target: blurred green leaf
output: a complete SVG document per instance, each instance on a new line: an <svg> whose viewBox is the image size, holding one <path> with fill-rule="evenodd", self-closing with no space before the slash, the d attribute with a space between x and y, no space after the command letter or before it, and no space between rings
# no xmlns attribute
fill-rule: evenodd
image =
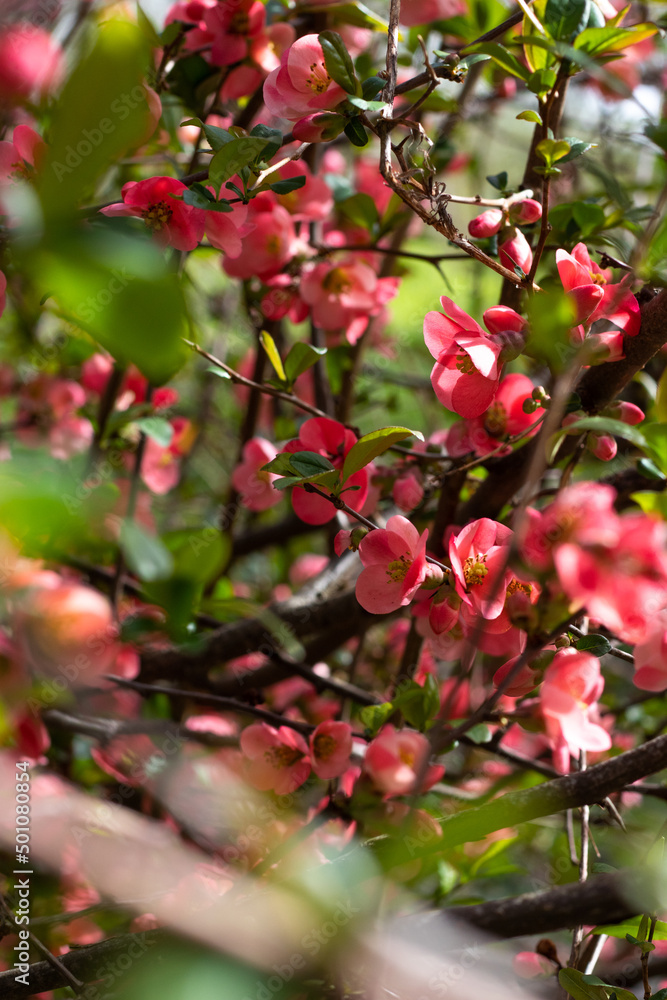
<svg viewBox="0 0 667 1000"><path fill-rule="evenodd" d="M640 925L642 918L639 916L618 924L610 925L603 925L595 927L595 934L605 934L611 937L621 939L625 939L626 935L630 934L638 938ZM667 922L661 921L657 921L654 935L654 939L663 941L667 939Z"/></svg>
<svg viewBox="0 0 667 1000"><path fill-rule="evenodd" d="M267 139L257 136L243 136L245 137L234 138L218 150L210 161L209 168L209 180L218 191L222 184L257 159L267 145Z"/></svg>
<svg viewBox="0 0 667 1000"><path fill-rule="evenodd" d="M589 20L591 5L591 0L547 0L544 24L551 35L557 39L562 39L570 41L585 28Z"/></svg>
<svg viewBox="0 0 667 1000"><path fill-rule="evenodd" d="M394 711L394 706L390 701L382 704L366 706L360 710L359 715L362 722L373 738L376 735Z"/></svg>
<svg viewBox="0 0 667 1000"><path fill-rule="evenodd" d="M379 215L375 202L368 194L360 192L340 202L336 205L352 223L373 233L376 229L380 222Z"/></svg>
<svg viewBox="0 0 667 1000"><path fill-rule="evenodd" d="M151 581L165 579L171 575L173 570L173 558L164 544L158 537L148 534L146 530L133 521L124 520L121 527L120 543L126 563L133 572L143 581Z"/></svg>

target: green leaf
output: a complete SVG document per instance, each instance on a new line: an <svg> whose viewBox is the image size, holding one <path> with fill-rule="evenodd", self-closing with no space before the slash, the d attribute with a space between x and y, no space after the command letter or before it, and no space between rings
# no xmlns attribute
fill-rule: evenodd
<svg viewBox="0 0 667 1000"><path fill-rule="evenodd" d="M570 151L564 156L559 158L560 164L568 162L580 156L592 148L596 148L598 144L594 143L590 143L573 137L565 136L562 141L569 143Z"/></svg>
<svg viewBox="0 0 667 1000"><path fill-rule="evenodd" d="M643 430L643 434L651 449L652 457L662 472L667 473L667 423L661 422L648 424ZM656 410L660 410L663 378L661 377L656 400Z"/></svg>
<svg viewBox="0 0 667 1000"><path fill-rule="evenodd" d="M231 380L231 375L225 370L216 366L210 365L204 370L226 380Z"/></svg>
<svg viewBox="0 0 667 1000"><path fill-rule="evenodd" d="M647 22L634 25L629 28L614 27L609 25L602 27L592 27L584 29L574 42L574 47L583 51L590 55L598 56L604 53L618 52L629 46L652 36L659 31L657 25Z"/></svg>
<svg viewBox="0 0 667 1000"><path fill-rule="evenodd" d="M608 989L602 981L593 976L585 976L581 971L569 968L559 970L558 979L560 984L567 993L576 1000L608 1000ZM587 981L593 979L594 983Z"/></svg>
<svg viewBox="0 0 667 1000"><path fill-rule="evenodd" d="M655 144L664 151L667 151L667 121L663 120L657 125L647 125L644 130L644 134Z"/></svg>
<svg viewBox="0 0 667 1000"><path fill-rule="evenodd" d="M394 711L394 706L390 701L379 705L364 706L359 713L360 719L373 738L376 735Z"/></svg>
<svg viewBox="0 0 667 1000"><path fill-rule="evenodd" d="M361 91L355 72L353 62L341 37L338 33L328 30L320 33L318 39L322 47L326 69L331 79L339 85L347 94L356 95Z"/></svg>
<svg viewBox="0 0 667 1000"><path fill-rule="evenodd" d="M489 727L482 723L472 727L466 734L469 739L478 744L483 744L489 742L492 737Z"/></svg>
<svg viewBox="0 0 667 1000"><path fill-rule="evenodd" d="M308 451L294 452L290 456L290 462L293 468L303 477L309 478L320 474L324 472L334 471L334 467L328 459L317 453Z"/></svg>
<svg viewBox="0 0 667 1000"><path fill-rule="evenodd" d="M591 8L591 0L547 0L544 25L554 38L570 41L585 28L589 20Z"/></svg>
<svg viewBox="0 0 667 1000"><path fill-rule="evenodd" d="M372 76L362 82L362 97L369 101L373 100L384 88L386 81L378 76Z"/></svg>
<svg viewBox="0 0 667 1000"><path fill-rule="evenodd" d="M281 382L287 381L281 358L273 337L266 331L262 331L259 338L266 353L277 375Z"/></svg>
<svg viewBox="0 0 667 1000"><path fill-rule="evenodd" d="M209 167L209 180L218 191L222 184L236 174L245 167L253 163L267 146L267 140L261 137L246 136L233 139L222 147L211 159Z"/></svg>
<svg viewBox="0 0 667 1000"><path fill-rule="evenodd" d="M661 471L655 463L649 459L645 458L640 458L637 463L637 471L645 477L654 479L664 482L666 478L665 474Z"/></svg>
<svg viewBox="0 0 667 1000"><path fill-rule="evenodd" d="M380 220L376 204L374 200L366 193L360 192L340 202L337 206L349 220L357 226L366 229L372 233L379 224Z"/></svg>
<svg viewBox="0 0 667 1000"><path fill-rule="evenodd" d="M83 199L92 196L95 181L127 152L144 141L151 119L143 83L150 49L146 38L139 27L126 21L110 20L96 27L96 43L74 69L53 106L49 132L49 141L43 164L38 174L37 187L44 211L50 225L58 218L67 219Z"/></svg>
<svg viewBox="0 0 667 1000"><path fill-rule="evenodd" d="M477 53L482 53L490 56L496 64L512 75L527 82L531 74L530 70L525 67L518 59L503 46L496 42L485 42L469 47L469 51Z"/></svg>
<svg viewBox="0 0 667 1000"><path fill-rule="evenodd" d="M282 132L278 129L259 123L252 128L250 132L250 137L256 137L263 138L267 141L267 145L262 152L262 159L268 162L283 145L283 137Z"/></svg>
<svg viewBox="0 0 667 1000"><path fill-rule="evenodd" d="M506 171L503 171L495 175L490 175L486 176L486 179L490 185L501 192L507 190L508 179L508 175Z"/></svg>
<svg viewBox="0 0 667 1000"><path fill-rule="evenodd" d="M605 217L603 209L597 205L584 202L575 202L572 206L572 215L582 234L586 236L604 227L605 221Z"/></svg>
<svg viewBox="0 0 667 1000"><path fill-rule="evenodd" d="M146 378L156 386L169 381L184 364L187 354L183 339L188 333L186 305L179 275L169 269L163 254L146 233L130 237L108 226L106 220L100 226L69 231L62 227L54 227L48 233L53 245L41 251L31 247L24 260L26 269L33 274L36 287L50 290L65 317L103 346L122 365L134 363Z"/></svg>
<svg viewBox="0 0 667 1000"><path fill-rule="evenodd" d="M592 865L591 872L598 874L602 874L606 873L611 874L617 873L618 869L611 865L600 862L596 862Z"/></svg>
<svg viewBox="0 0 667 1000"><path fill-rule="evenodd" d="M161 540L157 537L149 534L135 522L126 520L122 523L120 535L120 545L126 562L130 569L142 580L147 582L169 578L173 570L173 560L171 554Z"/></svg>
<svg viewBox="0 0 667 1000"><path fill-rule="evenodd" d="M232 212L232 206L225 200L217 201L214 195L206 188L202 185L197 183L184 192L182 199L184 203L203 210L226 213Z"/></svg>
<svg viewBox="0 0 667 1000"><path fill-rule="evenodd" d="M348 99L348 103L361 110L366 111L379 111L387 106L386 102L373 100L368 100L360 97L350 96Z"/></svg>
<svg viewBox="0 0 667 1000"><path fill-rule="evenodd" d="M552 460L562 440L567 434L588 431L593 431L600 434L609 434L627 440L638 448L645 450L649 448L649 443L643 433L635 427L609 417L593 416L582 418L555 433L550 440L548 450Z"/></svg>
<svg viewBox="0 0 667 1000"><path fill-rule="evenodd" d="M279 195L283 195L288 194L303 187L306 183L306 179L305 175L297 176L283 179L270 184L269 187L272 191Z"/></svg>
<svg viewBox="0 0 667 1000"><path fill-rule="evenodd" d="M638 939L641 919L639 916L618 924L610 925L602 925L595 928L595 934L605 934L613 938L625 939L627 934L631 934ZM653 939L662 941L667 940L667 922L661 921L657 921Z"/></svg>
<svg viewBox="0 0 667 1000"><path fill-rule="evenodd" d="M531 110L525 110L521 112L516 116L516 120L524 120L538 124L542 125L542 119L540 115L535 111Z"/></svg>
<svg viewBox="0 0 667 1000"><path fill-rule="evenodd" d="M471 866L470 871L471 877L476 877L483 866L508 848L512 844L516 841L516 836L495 841L485 850L483 854L476 859Z"/></svg>
<svg viewBox="0 0 667 1000"><path fill-rule="evenodd" d="M286 377L290 384L294 382L301 374L316 364L320 357L325 356L328 350L324 347L314 347L313 345L303 342L297 342L290 350L285 360L284 364Z"/></svg>
<svg viewBox="0 0 667 1000"><path fill-rule="evenodd" d="M410 436L423 440L423 434L403 427L394 427L390 426L372 432L360 438L347 454L344 461L342 473L343 482L347 481L352 475L362 469L394 444Z"/></svg>
<svg viewBox="0 0 667 1000"><path fill-rule="evenodd" d="M536 152L544 161L549 168L551 165L564 157L570 152L570 144L564 140L544 139L536 146Z"/></svg>
<svg viewBox="0 0 667 1000"><path fill-rule="evenodd" d="M575 646L578 651L587 652L597 657L600 657L609 653L612 647L609 641L605 636L598 634L590 634L580 638L575 642Z"/></svg>
<svg viewBox="0 0 667 1000"><path fill-rule="evenodd" d="M440 708L439 686L429 674L430 683L426 683L423 687L411 680L401 684L393 700L394 708L399 709L408 723L416 728L422 730L426 728L428 722L435 718Z"/></svg>
<svg viewBox="0 0 667 1000"><path fill-rule="evenodd" d="M531 19L525 13L522 24L522 34L520 40L523 44L524 55L531 72L551 67L556 64L557 59L553 51L553 40L545 38L539 31ZM534 13L541 24L545 22L547 0L534 0L531 6Z"/></svg>
<svg viewBox="0 0 667 1000"><path fill-rule="evenodd" d="M213 527L206 527L194 529L183 529L170 532L162 536L162 541L173 557L173 576L189 580L203 586L218 577L223 570L231 549L230 536Z"/></svg>
<svg viewBox="0 0 667 1000"><path fill-rule="evenodd" d="M183 31L182 22L174 21L165 27L165 29L159 34L159 45L166 47L172 45Z"/></svg>
<svg viewBox="0 0 667 1000"><path fill-rule="evenodd" d="M168 447L171 443L173 437L174 429L171 423L162 417L152 416L137 419L136 424L145 435L153 440L162 447Z"/></svg>
<svg viewBox="0 0 667 1000"><path fill-rule="evenodd" d="M345 126L343 131L354 146L363 147L367 145L369 140L360 118L356 117L349 120Z"/></svg>
<svg viewBox="0 0 667 1000"><path fill-rule="evenodd" d="M540 98L542 98L552 90L557 78L556 72L552 69L548 68L541 68L532 73L528 81L528 89Z"/></svg>
<svg viewBox="0 0 667 1000"><path fill-rule="evenodd" d="M216 152L226 145L234 140L235 136L226 129L216 126L212 126L205 123L200 118L193 118L181 123L184 126L192 125L203 129L204 135L212 150Z"/></svg>
<svg viewBox="0 0 667 1000"><path fill-rule="evenodd" d="M295 474L296 470L292 467L291 460L291 454L283 452L278 454L273 460L263 466L261 471L270 472L276 474L289 476Z"/></svg>

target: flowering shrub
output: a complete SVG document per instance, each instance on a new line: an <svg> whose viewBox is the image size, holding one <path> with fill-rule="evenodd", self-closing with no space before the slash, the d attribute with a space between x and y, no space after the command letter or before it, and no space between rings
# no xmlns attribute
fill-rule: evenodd
<svg viewBox="0 0 667 1000"><path fill-rule="evenodd" d="M667 235L664 13L657 4L540 0L506 11L492 0L393 0L388 4L318 0L176 0L158 21L157 4L5 2L0 28L0 995L177 1000L182 996L380 998L568 996L629 1000L641 979L645 996L663 997L652 971L667 928L661 827L667 754L663 694L667 687ZM482 932L504 940L487 949Z"/></svg>

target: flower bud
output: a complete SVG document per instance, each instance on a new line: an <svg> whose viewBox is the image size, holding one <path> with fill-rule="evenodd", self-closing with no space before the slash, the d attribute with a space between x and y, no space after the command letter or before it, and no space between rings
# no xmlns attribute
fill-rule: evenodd
<svg viewBox="0 0 667 1000"><path fill-rule="evenodd" d="M634 425L638 424L644 420L645 415L639 407L632 403L624 401L616 401L604 409L603 415L611 417L629 425Z"/></svg>
<svg viewBox="0 0 667 1000"><path fill-rule="evenodd" d="M330 112L321 112L304 117L295 122L292 131L293 137L301 142L313 142L329 141L337 137L345 127L347 120L344 116Z"/></svg>
<svg viewBox="0 0 667 1000"><path fill-rule="evenodd" d="M521 232L517 230L514 236L504 241L499 247L499 258L501 263L512 272L517 264L525 274L529 273L532 265L533 257L531 248L525 236Z"/></svg>
<svg viewBox="0 0 667 1000"><path fill-rule="evenodd" d="M490 237L498 233L502 222L503 214L500 209L489 209L470 221L468 225L469 234L474 238L485 238Z"/></svg>
<svg viewBox="0 0 667 1000"><path fill-rule="evenodd" d="M505 363L514 360L521 355L525 347L528 337L528 332L525 327L524 330L506 330L490 336L489 339L500 347L499 363Z"/></svg>
<svg viewBox="0 0 667 1000"><path fill-rule="evenodd" d="M427 574L421 586L421 589L432 590L439 587L443 584L445 575L442 568L433 564L429 563Z"/></svg>
<svg viewBox="0 0 667 1000"><path fill-rule="evenodd" d="M598 434L590 431L587 438L587 447L595 456L602 461L610 461L617 455L617 442L613 436L606 434Z"/></svg>
<svg viewBox="0 0 667 1000"><path fill-rule="evenodd" d="M510 221L515 224L527 225L538 221L542 215L542 205L537 201L531 198L527 198L516 202L510 207Z"/></svg>

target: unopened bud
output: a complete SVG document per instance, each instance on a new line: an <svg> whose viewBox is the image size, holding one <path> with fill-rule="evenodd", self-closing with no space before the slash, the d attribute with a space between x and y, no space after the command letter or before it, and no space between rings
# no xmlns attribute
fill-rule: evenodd
<svg viewBox="0 0 667 1000"><path fill-rule="evenodd" d="M554 641L554 646L558 649L565 648L571 646L571 641L568 635L562 635Z"/></svg>
<svg viewBox="0 0 667 1000"><path fill-rule="evenodd" d="M524 413L531 414L535 412L540 406L537 400L529 398L524 400L522 405L522 409Z"/></svg>
<svg viewBox="0 0 667 1000"><path fill-rule="evenodd" d="M444 581L444 572L442 568L433 564L429 564L428 569L428 574L421 585L421 589L430 590L436 589L442 585Z"/></svg>
<svg viewBox="0 0 667 1000"><path fill-rule="evenodd" d="M499 363L505 363L516 359L524 350L527 340L527 331L505 330L493 335L488 338L500 347Z"/></svg>
<svg viewBox="0 0 667 1000"><path fill-rule="evenodd" d="M355 551L359 548L361 541L369 534L369 529L363 526L359 526L352 529L350 536L350 547Z"/></svg>

